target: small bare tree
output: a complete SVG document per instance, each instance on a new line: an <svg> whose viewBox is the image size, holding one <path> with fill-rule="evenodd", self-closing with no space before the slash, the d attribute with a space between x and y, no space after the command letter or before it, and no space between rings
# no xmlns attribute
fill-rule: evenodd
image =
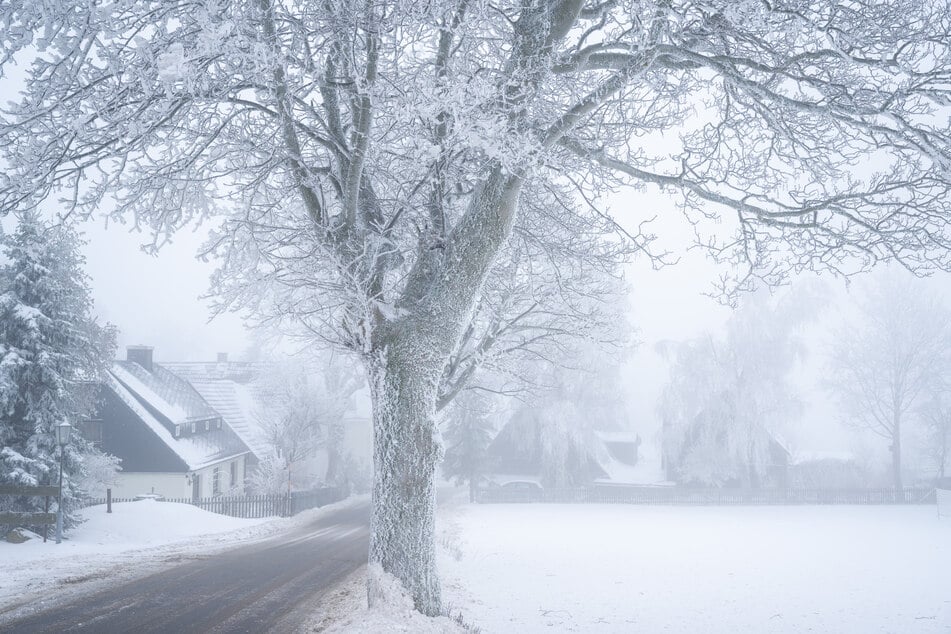
<svg viewBox="0 0 951 634"><path fill-rule="evenodd" d="M293 488L293 472L301 463L314 456L325 441L324 434L321 428L321 415L317 393L312 379L301 364L285 362L281 364L271 364L266 374L256 387L262 396L261 405L255 413L267 443L274 453L262 463L262 475L272 486L276 481L276 475L281 472L282 489L289 495Z"/></svg>
<svg viewBox="0 0 951 634"><path fill-rule="evenodd" d="M831 352L831 387L838 398L846 421L850 424L870 431L888 441L891 458L893 484L900 496L903 489L902 468L902 432L908 416L939 388L951 343L951 314L936 296L924 292L911 282L910 276L891 269L876 283L866 284L856 303L861 321L840 331Z"/></svg>
<svg viewBox="0 0 951 634"><path fill-rule="evenodd" d="M254 414L273 453L261 464L258 482L259 488L274 489L275 483L280 478L281 489L290 493L295 483L299 485L304 482L299 478L295 482L293 473L303 468L306 461L316 455L320 448L327 451L327 471L321 478L338 485L343 477L343 460L342 449L347 415L353 406L352 395L365 385L350 358L322 351L312 357L301 356L284 358L272 358L264 364L266 369L254 384L253 389L260 397L259 407Z"/></svg>

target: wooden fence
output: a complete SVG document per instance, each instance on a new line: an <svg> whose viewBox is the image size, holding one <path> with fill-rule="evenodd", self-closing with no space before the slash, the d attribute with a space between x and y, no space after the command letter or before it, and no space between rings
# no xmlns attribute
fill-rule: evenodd
<svg viewBox="0 0 951 634"><path fill-rule="evenodd" d="M762 505L845 504L877 505L884 504L935 504L935 488L906 488L901 496L895 489L883 488L833 489L760 489L750 490L717 488L703 489L675 487L590 486L586 487L550 489L517 489L502 487L483 488L476 491L475 500L480 503L592 503L670 505Z"/></svg>
<svg viewBox="0 0 951 634"><path fill-rule="evenodd" d="M214 513L240 518L289 517L302 511L326 505L344 499L345 495L341 489L336 487L325 487L308 491L294 492L288 495L221 496L197 499L191 498L166 498L161 501L168 502L190 504ZM106 498L85 499L82 506L106 505ZM133 498L118 498L112 497L112 504L137 501Z"/></svg>

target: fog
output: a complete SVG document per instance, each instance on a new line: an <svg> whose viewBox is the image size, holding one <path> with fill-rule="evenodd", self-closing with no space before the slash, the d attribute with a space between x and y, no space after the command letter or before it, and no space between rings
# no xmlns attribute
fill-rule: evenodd
<svg viewBox="0 0 951 634"><path fill-rule="evenodd" d="M0 631L441 633L582 632L938 634L951 628L951 3L892 0L870 3L469 0L122 3L0 1Z"/></svg>

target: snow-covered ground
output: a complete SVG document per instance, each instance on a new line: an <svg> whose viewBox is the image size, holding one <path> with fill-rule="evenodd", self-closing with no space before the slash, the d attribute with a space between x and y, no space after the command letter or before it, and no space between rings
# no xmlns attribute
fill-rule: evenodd
<svg viewBox="0 0 951 634"><path fill-rule="evenodd" d="M70 533L61 544L34 539L22 544L11 544L0 540L0 611L40 596L56 596L59 600L72 589L99 580L114 582L117 577L137 574L190 557L208 555L237 544L263 538L313 520L315 516L354 502L355 498L337 504L302 513L292 518L239 519L207 512L191 505L166 502L143 501L113 504L113 514L107 514L104 506L93 506L82 511L86 521Z"/></svg>
<svg viewBox="0 0 951 634"><path fill-rule="evenodd" d="M441 566L445 600L485 634L513 632L652 632L730 634L737 632L778 633L825 632L865 634L875 632L910 634L951 633L951 519L937 519L935 506L671 507L609 505L468 505L451 509L442 519L445 530L457 536L462 557L457 560L445 550Z"/></svg>

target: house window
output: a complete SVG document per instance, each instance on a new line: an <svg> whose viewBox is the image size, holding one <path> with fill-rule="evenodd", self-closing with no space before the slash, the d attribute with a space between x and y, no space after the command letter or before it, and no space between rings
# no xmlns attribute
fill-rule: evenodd
<svg viewBox="0 0 951 634"><path fill-rule="evenodd" d="M213 468L212 481L212 492L214 496L220 495L220 471L218 467Z"/></svg>
<svg viewBox="0 0 951 634"><path fill-rule="evenodd" d="M237 485L237 461L232 461L230 464L230 487L233 488Z"/></svg>
<svg viewBox="0 0 951 634"><path fill-rule="evenodd" d="M175 425L175 437L180 437L181 433L181 426L179 425Z"/></svg>
<svg viewBox="0 0 951 634"><path fill-rule="evenodd" d="M208 431L210 428L210 421L205 420L205 431Z"/></svg>
<svg viewBox="0 0 951 634"><path fill-rule="evenodd" d="M194 433L196 432L196 423L192 422L191 425L191 432Z"/></svg>
<svg viewBox="0 0 951 634"><path fill-rule="evenodd" d="M216 421L216 429L221 429L221 421L220 419Z"/></svg>

